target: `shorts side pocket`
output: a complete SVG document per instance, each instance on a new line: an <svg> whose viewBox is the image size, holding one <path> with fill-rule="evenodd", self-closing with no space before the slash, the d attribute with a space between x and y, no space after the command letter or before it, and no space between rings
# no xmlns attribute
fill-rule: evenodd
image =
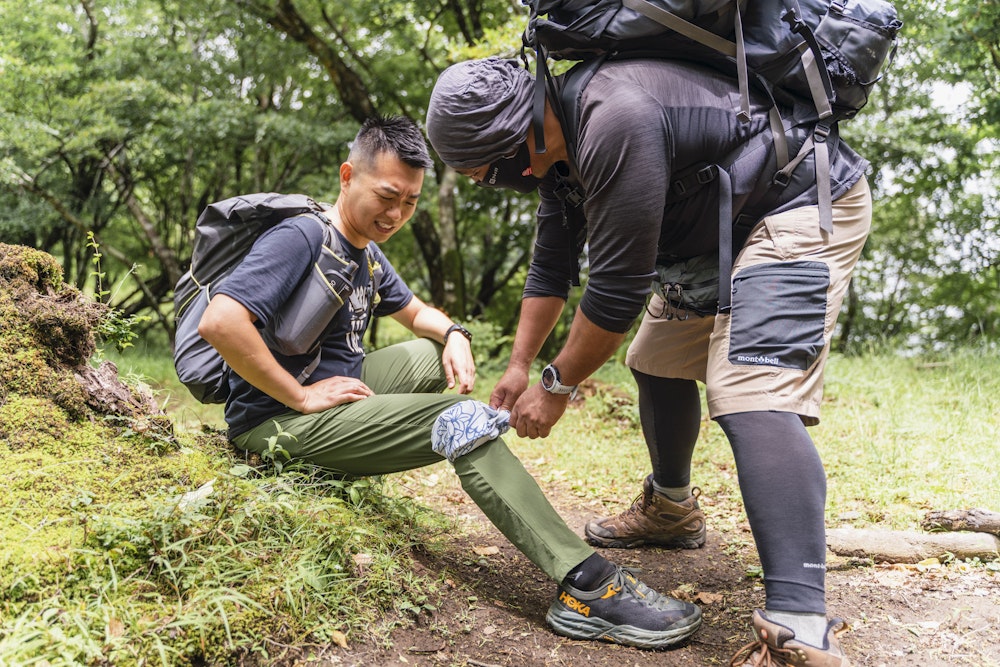
<svg viewBox="0 0 1000 667"><path fill-rule="evenodd" d="M769 366L807 371L821 353L824 346L824 331L830 275L828 265L810 260L755 265L742 270L733 278L733 306L731 310L729 360L734 365Z"/></svg>

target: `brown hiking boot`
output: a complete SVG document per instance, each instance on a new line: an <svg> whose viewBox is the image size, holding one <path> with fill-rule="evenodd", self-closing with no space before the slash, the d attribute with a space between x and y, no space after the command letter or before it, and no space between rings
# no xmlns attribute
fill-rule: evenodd
<svg viewBox="0 0 1000 667"><path fill-rule="evenodd" d="M676 502L653 490L651 475L644 482L642 494L636 498L630 508L616 516L591 521L585 527L586 541L593 545L608 548L631 548L647 545L692 549L699 548L704 545L706 537L705 517L696 500L702 493L697 487L692 490L692 495L684 501Z"/></svg>
<svg viewBox="0 0 1000 667"><path fill-rule="evenodd" d="M789 628L768 619L761 610L755 610L752 619L753 630L757 640L742 648L731 660L730 667L850 667L850 663L841 650L837 637L848 630L848 625L839 619L831 620L828 626L824 647L815 647L796 640L794 632Z"/></svg>

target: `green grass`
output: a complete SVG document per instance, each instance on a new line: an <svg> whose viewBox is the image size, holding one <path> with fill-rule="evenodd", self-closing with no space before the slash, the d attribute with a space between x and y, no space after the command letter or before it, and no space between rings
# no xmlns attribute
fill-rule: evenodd
<svg viewBox="0 0 1000 667"><path fill-rule="evenodd" d="M809 431L824 460L828 476L828 524L916 530L926 510L978 507L1000 511L1000 466L996 466L996 435L1000 430L1000 355L962 351L935 361L884 354L854 358L834 356L827 367L825 395L820 424ZM581 498L606 500L609 508L619 508L641 490L641 480L649 471L648 456L634 408L635 389L627 370L616 364L605 366L597 377L608 384L608 391L633 397L630 404L604 393L586 401L581 409L570 409L547 440L510 439L514 449L526 462L541 461L535 472L542 478L562 480ZM719 509L741 514L734 459L721 427L707 419L703 405L703 421L691 479ZM775 484L784 483L777 470Z"/></svg>
<svg viewBox="0 0 1000 667"><path fill-rule="evenodd" d="M180 438L152 437L133 423L125 434L98 423L68 438L59 421L23 435L32 447L0 445L0 620L0 664L78 665L110 660L114 665L224 663L248 652L273 657L286 646L328 642L345 632L350 641L380 640L383 624L426 606L440 575L418 575L410 556L415 547L440 551L454 548L449 538L466 525L439 512L444 487L460 488L446 463L382 480L336 481L305 467L286 468L281 475L249 465L224 442L221 406L201 406L176 381L169 355L134 349L113 357L123 376L147 383L175 422ZM1000 355L963 351L932 360L882 354L856 358L833 357L828 367L822 423L811 431L829 471L829 524L917 529L925 510L978 507L1000 511L1000 480L993 441L1000 425ZM595 511L619 511L637 493L650 465L639 427L630 373L618 363L606 364L583 405L571 408L546 440L506 439L544 485ZM703 489L712 524L734 548L749 545L732 456L719 426L704 418L692 481ZM32 406L7 400L2 417L31 423ZM499 373L494 369L478 379L475 396L485 401Z"/></svg>
<svg viewBox="0 0 1000 667"><path fill-rule="evenodd" d="M852 511L862 513L856 524L880 524L898 528L916 528L925 510L979 507L1000 512L1000 469L996 464L996 438L1000 428L1000 356L965 350L936 361L888 356L833 360L828 371L823 423L813 431L829 470L830 518Z"/></svg>

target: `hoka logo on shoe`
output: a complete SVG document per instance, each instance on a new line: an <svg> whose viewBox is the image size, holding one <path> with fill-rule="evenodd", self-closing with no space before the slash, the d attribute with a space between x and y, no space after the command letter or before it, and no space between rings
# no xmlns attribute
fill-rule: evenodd
<svg viewBox="0 0 1000 667"><path fill-rule="evenodd" d="M559 600L570 609L589 618L590 612L590 606L587 605L573 597L564 591L560 591Z"/></svg>
<svg viewBox="0 0 1000 667"><path fill-rule="evenodd" d="M599 599L607 599L614 596L620 592L621 588L613 585L615 584L608 584L606 593Z"/></svg>

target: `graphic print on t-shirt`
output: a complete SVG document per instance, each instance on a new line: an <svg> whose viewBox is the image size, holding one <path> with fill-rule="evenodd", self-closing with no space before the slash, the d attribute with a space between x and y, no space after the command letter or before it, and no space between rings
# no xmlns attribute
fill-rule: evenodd
<svg viewBox="0 0 1000 667"><path fill-rule="evenodd" d="M371 299L372 284L367 282L362 286L356 286L348 302L351 310L351 319L350 330L347 335L347 344L350 351L362 356L365 354L362 343L363 336L366 329Z"/></svg>

